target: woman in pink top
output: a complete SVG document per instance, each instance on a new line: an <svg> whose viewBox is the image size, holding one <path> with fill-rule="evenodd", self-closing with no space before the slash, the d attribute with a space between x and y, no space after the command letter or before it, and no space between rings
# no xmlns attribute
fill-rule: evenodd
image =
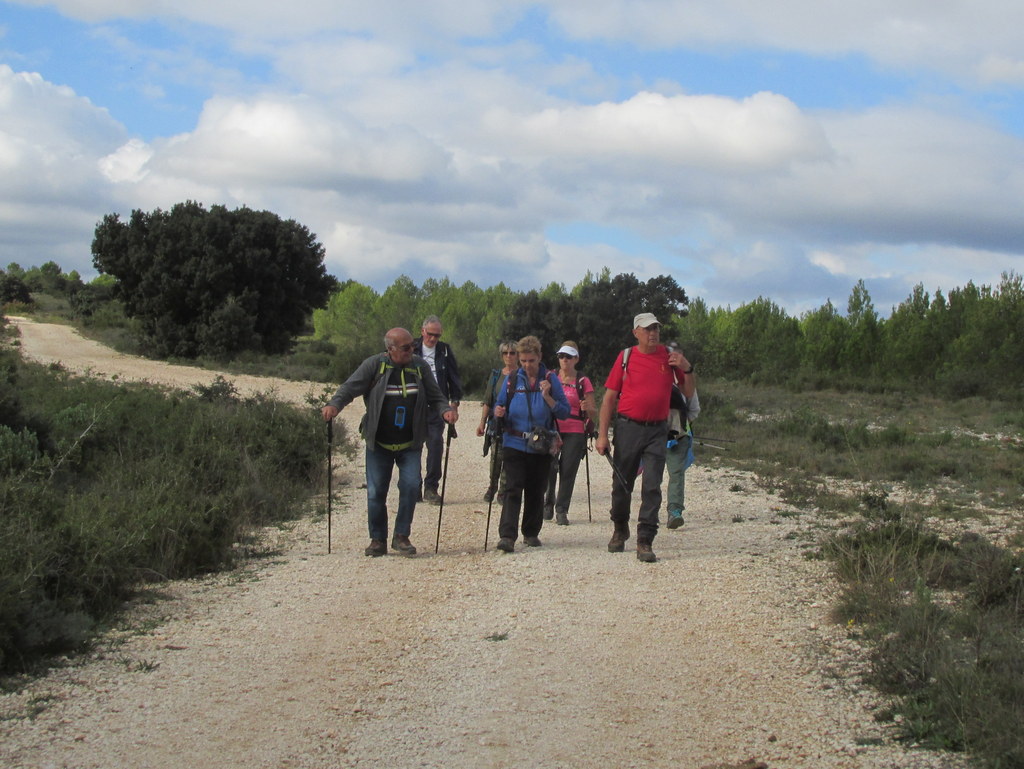
<svg viewBox="0 0 1024 769"><path fill-rule="evenodd" d="M563 446L558 456L554 457L545 500L544 517L547 521L554 517L558 525L568 525L568 511L579 466L587 449L587 439L593 435L597 411L595 403L594 388L590 379L575 370L580 357L576 343L567 339L558 351L559 377L570 407L570 418L557 421L557 428L563 439Z"/></svg>

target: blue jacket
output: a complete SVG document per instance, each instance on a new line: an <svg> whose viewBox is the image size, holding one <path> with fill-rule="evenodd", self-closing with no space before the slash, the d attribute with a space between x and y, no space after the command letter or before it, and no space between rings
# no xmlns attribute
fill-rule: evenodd
<svg viewBox="0 0 1024 769"><path fill-rule="evenodd" d="M570 409L561 381L541 363L537 380L537 386L544 377L551 382L551 394L555 401L555 405L549 408L539 389L528 390L527 385L528 380L524 371L521 367L511 376L515 376L513 391L510 398L509 376L504 377L495 403L508 409L504 419L505 429L503 440L505 447L525 452L527 448L526 440L522 436L536 426L552 430L556 429L554 420L568 418ZM532 412L532 424L530 418Z"/></svg>

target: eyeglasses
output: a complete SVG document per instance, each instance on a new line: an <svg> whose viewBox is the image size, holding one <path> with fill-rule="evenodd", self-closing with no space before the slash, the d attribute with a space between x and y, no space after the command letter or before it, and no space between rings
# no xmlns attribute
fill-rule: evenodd
<svg viewBox="0 0 1024 769"><path fill-rule="evenodd" d="M558 359L572 359L576 357L566 353L558 353L557 355Z"/></svg>
<svg viewBox="0 0 1024 769"><path fill-rule="evenodd" d="M424 335L428 337L436 339L440 339L442 335L442 333L436 333L424 331Z"/></svg>
<svg viewBox="0 0 1024 769"><path fill-rule="evenodd" d="M500 354L503 356L514 355L512 356L517 355L517 351L504 351Z"/></svg>

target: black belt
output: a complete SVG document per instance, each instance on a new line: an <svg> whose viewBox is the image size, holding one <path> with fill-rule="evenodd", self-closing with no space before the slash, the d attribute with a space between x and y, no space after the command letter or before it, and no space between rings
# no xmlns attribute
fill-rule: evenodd
<svg viewBox="0 0 1024 769"><path fill-rule="evenodd" d="M665 425L667 421L666 419L660 420L648 421L638 420L631 418L622 414L618 414L618 418L641 426L658 426Z"/></svg>

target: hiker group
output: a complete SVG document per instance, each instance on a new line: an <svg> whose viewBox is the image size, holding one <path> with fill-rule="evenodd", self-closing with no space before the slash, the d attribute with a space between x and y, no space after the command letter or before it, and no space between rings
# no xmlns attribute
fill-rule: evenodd
<svg viewBox="0 0 1024 769"><path fill-rule="evenodd" d="M484 441L484 455L490 457L487 490L489 534L491 506L496 498L500 504L497 550L512 553L520 531L527 547L541 547L539 535L545 519L568 526L568 512L580 465L586 463L589 507L589 445L612 465L610 552L623 552L630 537L630 502L637 477L641 479L640 505L637 513L636 556L643 562L657 561L651 545L658 531L663 473L668 467L667 527L676 528L683 524L685 470L693 460L690 421L700 412L693 367L680 350L660 344L661 325L652 313L639 313L632 322L636 345L621 350L605 381L605 394L598 412L593 383L576 369L580 356L577 343L566 339L557 352L559 371L549 370L541 361L541 343L534 335L498 346L503 366L491 371L476 432ZM394 469L397 465L399 502L390 548L407 556L417 553L409 538L416 503L421 500L443 506L445 468L442 472L446 425L449 443L455 432L462 392L457 362L450 346L440 341L443 326L435 315L424 320L419 340L400 327L385 334L385 352L366 358L321 410L327 423L358 396L363 398L367 410L359 429L366 442L367 513L370 542L364 554L376 557L387 553L388 518L386 500ZM422 446L427 445L426 473L421 477Z"/></svg>

